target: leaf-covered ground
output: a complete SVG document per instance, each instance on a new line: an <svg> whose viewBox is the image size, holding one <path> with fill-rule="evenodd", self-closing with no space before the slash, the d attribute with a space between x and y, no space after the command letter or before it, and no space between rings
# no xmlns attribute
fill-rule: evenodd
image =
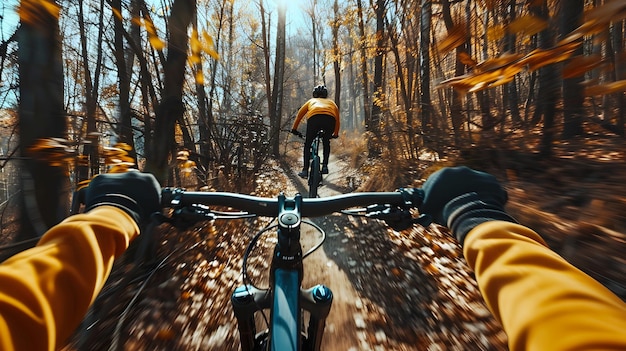
<svg viewBox="0 0 626 351"><path fill-rule="evenodd" d="M305 261L305 286L321 283L328 285L334 292L333 308L327 322L324 344L326 350L506 350L506 336L485 306L458 246L441 227L415 228L401 232L394 232L377 222L337 215L315 220L328 234L325 245ZM183 233L162 224L154 233L158 244L156 262L146 267L135 265L131 252L119 262L105 289L67 349L101 350L238 350L239 343L229 299L233 289L241 283L241 260L245 247L256 230L267 224L265 219L240 221L205 223ZM559 145L559 158L541 162L522 153L495 152L467 159L470 165L478 163L496 173L510 191L509 209L520 221L541 233L555 250L626 299L626 265L623 254L626 244L625 228L626 198L622 184L626 170L621 145L606 146L619 140L605 140L600 145L585 142L586 151L575 145ZM290 171L272 163L266 168L255 184L255 195L274 196L281 190L290 195L304 190L303 185L294 175L295 165ZM326 179L321 196L351 191L360 184L367 184L371 176L350 168L338 159L331 167L331 175ZM268 265L267 255L276 238L267 234L261 239L250 263L249 272L257 285L264 286ZM305 248L312 246L319 237L306 230L303 234ZM415 175L423 174L430 163L411 166ZM412 185L421 184L418 178Z"/></svg>

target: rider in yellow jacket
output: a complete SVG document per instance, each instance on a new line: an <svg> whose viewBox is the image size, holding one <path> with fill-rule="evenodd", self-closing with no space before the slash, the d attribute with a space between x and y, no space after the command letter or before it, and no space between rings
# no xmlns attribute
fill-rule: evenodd
<svg viewBox="0 0 626 351"><path fill-rule="evenodd" d="M447 224L463 245L465 258L473 270L488 307L501 322L508 336L510 350L626 350L626 304L602 285L568 263L548 248L537 233L517 223L501 209L506 196L498 193L499 185L485 174L465 169L446 169L431 176L424 185L425 195L423 211L433 215L435 222ZM139 233L139 228L151 212L158 210L158 197L153 180L144 178L131 184L125 176L112 178L102 175L95 178L90 186L92 195L87 196L88 212L70 217L47 232L35 248L22 252L0 265L0 350L54 350L60 348L80 322L106 280L113 262Z"/></svg>
<svg viewBox="0 0 626 351"><path fill-rule="evenodd" d="M319 130L323 130L324 134L322 140L323 145L322 174L329 174L328 163L330 155L330 138L337 138L340 127L340 119L338 107L333 100L328 98L328 91L325 86L319 85L313 89L313 98L309 99L299 110L292 128L292 133L299 135L297 129L303 118L306 118L307 126L303 154L303 170L298 175L303 178L307 178L310 161L310 151L311 145Z"/></svg>

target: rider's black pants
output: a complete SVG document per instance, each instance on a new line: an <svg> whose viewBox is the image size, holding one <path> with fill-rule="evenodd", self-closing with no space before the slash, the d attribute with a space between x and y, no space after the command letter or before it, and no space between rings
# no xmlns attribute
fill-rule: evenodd
<svg viewBox="0 0 626 351"><path fill-rule="evenodd" d="M303 170L308 170L310 162L310 149L314 138L319 130L324 130L323 145L323 165L327 165L329 160L330 152L330 139L334 131L335 125L335 118L329 115L315 115L307 119L307 126L303 157L304 163Z"/></svg>

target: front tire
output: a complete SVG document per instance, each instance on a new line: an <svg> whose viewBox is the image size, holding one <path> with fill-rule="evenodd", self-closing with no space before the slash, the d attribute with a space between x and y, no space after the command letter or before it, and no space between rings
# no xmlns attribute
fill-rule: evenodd
<svg viewBox="0 0 626 351"><path fill-rule="evenodd" d="M320 161L319 157L314 157L311 163L308 182L309 186L309 198L318 198L318 187L321 182L321 178Z"/></svg>

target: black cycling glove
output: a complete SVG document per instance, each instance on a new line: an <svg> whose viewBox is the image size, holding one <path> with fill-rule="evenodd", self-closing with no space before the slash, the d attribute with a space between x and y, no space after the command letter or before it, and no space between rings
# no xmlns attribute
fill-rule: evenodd
<svg viewBox="0 0 626 351"><path fill-rule="evenodd" d="M516 223L514 219L505 212L504 207L508 197L506 192L494 176L490 174L474 170L463 166L442 169L432 174L423 185L424 200L419 212L431 215L436 223L447 226L462 245L468 232L479 224L489 221L500 220Z"/></svg>
<svg viewBox="0 0 626 351"><path fill-rule="evenodd" d="M85 198L85 212L103 205L110 205L121 209L128 213L135 221L141 229L149 222L151 213L161 211L160 202L161 188L157 180L152 174L132 170L124 173L116 173L102 174L93 178L86 189Z"/></svg>

